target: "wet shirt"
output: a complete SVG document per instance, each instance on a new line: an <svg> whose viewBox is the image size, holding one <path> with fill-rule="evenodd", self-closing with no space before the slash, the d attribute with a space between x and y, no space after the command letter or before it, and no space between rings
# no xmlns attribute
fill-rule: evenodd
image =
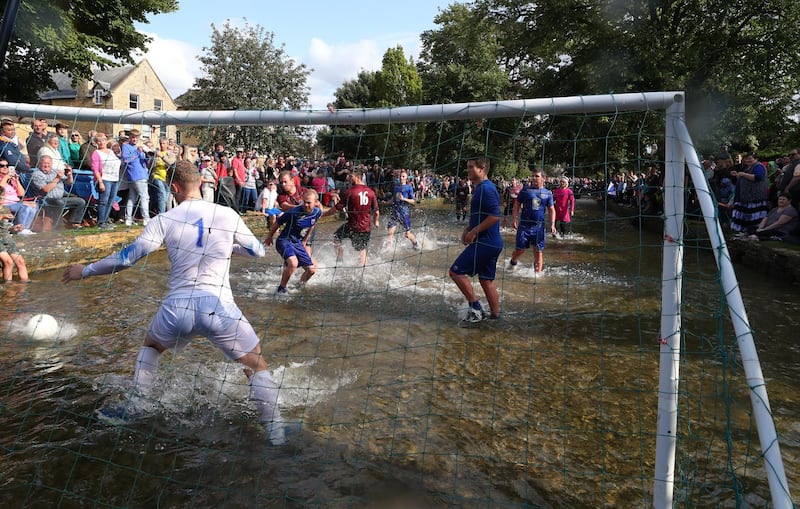
<svg viewBox="0 0 800 509"><path fill-rule="evenodd" d="M289 210L278 216L277 221L278 225L285 225L277 238L288 240L295 243L300 242L304 239L310 228L312 228L321 217L323 211L318 207L314 207L311 212L306 212L302 204Z"/></svg>
<svg viewBox="0 0 800 509"><path fill-rule="evenodd" d="M412 186L408 184L398 184L394 186L393 198L394 210L397 215L406 215L409 211L409 203L398 199L398 194L404 198L413 200L415 197L414 191Z"/></svg>
<svg viewBox="0 0 800 509"><path fill-rule="evenodd" d="M479 224L487 218L491 216L502 217L499 192L496 187L490 180L486 179L479 183L473 190L473 196L470 204L469 229L475 228ZM502 247L502 239L500 233L500 223L496 222L491 227L484 231L478 233L476 242L483 244Z"/></svg>
<svg viewBox="0 0 800 509"><path fill-rule="evenodd" d="M233 300L229 279L229 267L232 253L255 257L265 257L265 247L253 234L238 214L231 208L201 200L186 200L176 207L151 219L140 236L130 245L118 252L85 267L83 273L84 277L111 273L132 266L141 258L165 245L170 262L169 291L167 298L179 297L183 298L210 294L229 301Z"/></svg>
<svg viewBox="0 0 800 509"><path fill-rule="evenodd" d="M544 223L545 213L547 208L554 205L553 196L551 191L545 188L540 188L526 187L518 194L517 201L520 205L521 211L519 217L519 222L521 227L529 227Z"/></svg>
<svg viewBox="0 0 800 509"><path fill-rule="evenodd" d="M348 225L352 231L359 232L371 232L371 215L374 210L378 210L377 198L374 192L368 186L361 184L352 187L346 191L344 197L336 204L336 209L340 211L346 209L348 216Z"/></svg>

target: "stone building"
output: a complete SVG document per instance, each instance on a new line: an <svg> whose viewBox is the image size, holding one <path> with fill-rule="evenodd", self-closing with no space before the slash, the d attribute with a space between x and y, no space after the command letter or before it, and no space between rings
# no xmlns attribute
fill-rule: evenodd
<svg viewBox="0 0 800 509"><path fill-rule="evenodd" d="M40 93L40 103L48 105L121 110L160 111L177 111L175 103L164 85L147 60L143 59L135 65L112 68L94 71L93 79L79 81L75 87L72 82L72 75L57 72L53 77L58 89ZM85 136L90 129L106 133L114 137L121 131L137 128L142 132L142 136L156 139L161 136L176 138L176 126L155 126L138 124L83 121L73 121L68 118L58 118L57 120L70 124L72 129L80 131Z"/></svg>

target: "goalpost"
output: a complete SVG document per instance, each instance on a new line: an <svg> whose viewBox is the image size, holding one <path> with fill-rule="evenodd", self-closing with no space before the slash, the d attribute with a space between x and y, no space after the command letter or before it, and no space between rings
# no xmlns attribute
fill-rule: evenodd
<svg viewBox="0 0 800 509"><path fill-rule="evenodd" d="M660 350L654 470L652 476L652 503L659 509L673 507L676 478L675 468L678 442L679 398L682 380L680 371L682 335L685 201L684 174L687 167L698 200L719 273L719 277L738 345L753 410L773 507L783 509L793 507L780 450L777 432L747 314L717 213L716 200L707 185L702 166L685 123L684 95L680 92L652 92L452 104L409 106L380 109L301 111L137 111L61 107L27 104L0 103L0 114L22 118L42 118L72 121L112 122L135 125L191 125L195 126L242 125L304 126L394 124L548 116L607 114L611 116L625 112L662 111L666 119L663 136L665 158L663 252L661 291Z"/></svg>

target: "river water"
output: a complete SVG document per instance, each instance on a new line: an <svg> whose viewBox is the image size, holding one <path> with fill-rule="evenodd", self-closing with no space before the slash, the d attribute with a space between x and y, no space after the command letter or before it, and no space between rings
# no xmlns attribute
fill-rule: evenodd
<svg viewBox="0 0 800 509"><path fill-rule="evenodd" d="M273 297L281 269L274 249L262 260L235 259L231 279L237 301L260 335L271 372L282 384L280 401L285 416L303 422L303 432L291 446L270 447L250 405L245 375L202 339L180 352L162 355L156 392L142 407L142 416L121 426L109 426L96 419L97 408L121 400L129 390L135 356L151 317L166 289L167 257L161 251L123 273L62 286L57 273L36 274L34 284L4 286L0 348L0 501L6 507L491 507L648 507L651 503L658 379L661 235L640 230L628 220L608 215L594 200L579 200L573 238L547 241L544 275L535 276L528 253L514 272L505 269L514 241L510 232L497 272L503 311L502 323L468 328L458 327L466 306L446 272L462 247L458 241L461 226L447 209L419 209L413 219L424 250L416 253L401 235L388 244L382 228L373 234L367 268L355 267L351 250L338 265L328 238L338 223L320 224L314 249L321 269L304 289L294 289L287 300ZM701 244L688 242L685 263L684 327L676 507L764 507L769 496L747 390L711 254ZM794 287L737 269L762 363L792 493L800 492L800 418L797 332L800 326ZM26 323L36 313L50 313L59 324L53 336L32 339Z"/></svg>

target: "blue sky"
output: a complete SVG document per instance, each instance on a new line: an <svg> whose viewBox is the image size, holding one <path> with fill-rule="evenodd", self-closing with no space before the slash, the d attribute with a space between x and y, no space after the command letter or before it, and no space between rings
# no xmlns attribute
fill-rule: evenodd
<svg viewBox="0 0 800 509"><path fill-rule="evenodd" d="M197 56L202 54L202 47L210 45L211 23L220 29L227 19L235 26L258 25L273 33L275 47L282 46L289 57L313 70L307 82L310 89L309 102L314 109L323 109L333 98L333 92L346 80L354 79L360 70L378 70L386 49L401 45L406 55L417 59L420 47L419 36L423 31L436 28L433 19L448 2L435 0L403 0L398 2L341 0L335 1L306 0L299 3L268 0L181 0L179 11L151 17L149 24L137 24L137 29L151 36L153 40L144 56L149 60L174 98L186 91L201 71Z"/></svg>

